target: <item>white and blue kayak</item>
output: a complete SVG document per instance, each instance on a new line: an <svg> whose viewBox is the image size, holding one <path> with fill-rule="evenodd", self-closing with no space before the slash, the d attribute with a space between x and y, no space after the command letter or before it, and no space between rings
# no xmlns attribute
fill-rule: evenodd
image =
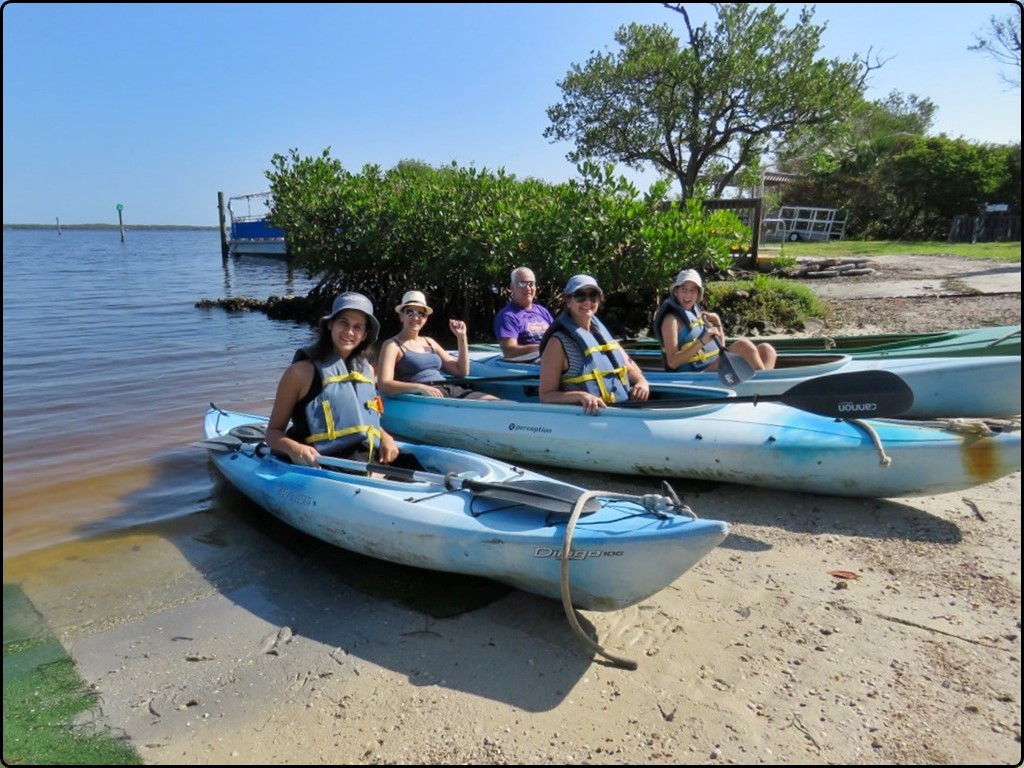
<svg viewBox="0 0 1024 768"><path fill-rule="evenodd" d="M901 396L859 397L860 386L875 392L895 376L882 372L864 372L823 377L800 383L779 397L740 396L723 389L670 386L652 387L652 401L608 407L591 416L575 405L539 403L536 381L494 381L473 386L504 398L498 401L433 398L408 394L384 398L383 424L393 434L407 439L440 443L513 461L617 474L711 480L793 491L853 497L908 497L963 490L1018 471L1022 465L1019 424L961 420L921 421L887 418L857 418L888 412L900 412L906 405Z"/></svg>
<svg viewBox="0 0 1024 768"><path fill-rule="evenodd" d="M729 385L739 395L778 395L802 381L828 374L888 370L903 379L913 393L913 405L900 417L919 419L955 418L1012 418L1021 414L1021 360L1019 356L1001 355L943 358L935 357L878 359L855 359L847 354L780 354L776 369L756 372L750 379ZM721 386L717 372L666 371L659 350L629 350L630 357L644 370L645 376L653 385L665 383L696 386ZM535 357L507 359L494 349L478 346L471 350L471 377L539 376L539 366Z"/></svg>
<svg viewBox="0 0 1024 768"><path fill-rule="evenodd" d="M297 466L271 455L264 439L266 417L212 408L205 414L203 447L226 480L255 503L294 528L344 549L398 564L488 578L538 595L563 599L563 604L598 611L614 610L640 602L673 583L725 539L729 526L723 521L700 519L676 498L657 494L636 497L590 491L508 464L460 450L431 445L398 443L403 454L413 456L421 468L411 469L322 457L322 467Z"/></svg>

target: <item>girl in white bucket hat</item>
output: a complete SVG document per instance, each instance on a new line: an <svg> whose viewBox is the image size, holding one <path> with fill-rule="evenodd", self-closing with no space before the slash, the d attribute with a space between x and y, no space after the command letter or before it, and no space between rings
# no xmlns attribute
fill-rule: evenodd
<svg viewBox="0 0 1024 768"><path fill-rule="evenodd" d="M717 313L705 311L702 306L704 295L704 286L700 273L694 269L685 269L679 272L670 290L669 297L658 307L653 324L653 331L661 346L666 369L673 371L718 371L721 350L741 356L755 371L774 368L778 352L768 343L755 344L746 338L736 339L726 348L721 317Z"/></svg>

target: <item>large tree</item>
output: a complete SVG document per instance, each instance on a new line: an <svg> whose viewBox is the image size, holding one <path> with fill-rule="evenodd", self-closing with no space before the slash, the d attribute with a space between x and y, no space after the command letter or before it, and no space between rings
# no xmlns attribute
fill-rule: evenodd
<svg viewBox="0 0 1024 768"><path fill-rule="evenodd" d="M849 61L819 59L820 37L826 26L812 23L813 9L802 8L797 23L788 27L773 3L762 8L746 3L711 3L718 17L714 28L693 25L683 4L664 4L683 18L687 39L685 47L666 25L626 25L614 36L621 49L616 53L596 53L582 66L574 64L561 82L562 102L546 110L551 124L543 133L548 139L574 141L575 149L566 156L574 163L590 157L617 161L640 171L651 165L678 181L684 200L700 182L708 183L717 197L743 167L756 164L761 155L792 132L814 126L824 131L843 122L851 106L862 102L865 77L873 67L856 55Z"/></svg>
<svg viewBox="0 0 1024 768"><path fill-rule="evenodd" d="M879 157L892 151L894 147L908 137L925 137L933 122L936 106L929 99L893 90L884 100L864 101L851 105L848 119L833 131L825 133L815 129L791 132L785 144L779 143L774 154L778 170L808 176L836 171L841 167L852 173L867 171Z"/></svg>
<svg viewBox="0 0 1024 768"><path fill-rule="evenodd" d="M991 16L989 22L990 26L988 32L975 34L975 44L968 47L969 50L985 52L1001 65L1008 67L1009 74L1001 73L1001 78L1012 88L1020 89L1021 47L1020 35L1021 29L1021 9L1018 3L1017 10L1002 17Z"/></svg>

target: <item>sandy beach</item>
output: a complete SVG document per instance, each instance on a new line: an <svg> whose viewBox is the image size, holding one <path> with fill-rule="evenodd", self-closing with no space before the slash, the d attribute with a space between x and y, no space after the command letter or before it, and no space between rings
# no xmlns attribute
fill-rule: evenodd
<svg viewBox="0 0 1024 768"><path fill-rule="evenodd" d="M699 516L729 521L728 539L669 588L636 606L612 613L582 612L584 627L605 649L638 662L628 671L592 655L571 629L559 602L512 591L452 618L433 617L372 593L357 577L372 564L288 531L229 493L218 505L221 510L106 539L83 540L18 559L16 578L97 693L97 707L80 727L109 729L128 737L149 764L975 764L1021 763L1021 492L1020 472L964 492L907 499L861 500L679 481L673 486ZM1020 264L1004 290L945 298L949 287L896 296L847 297L829 332L859 332L856 301L870 301L872 318L883 300L889 331L1020 323ZM654 481L542 469L564 480L623 493L650 493ZM425 590L458 591L458 580L425 580Z"/></svg>
<svg viewBox="0 0 1024 768"><path fill-rule="evenodd" d="M571 630L559 603L517 592L452 619L434 619L346 585L333 573L325 550L287 537L270 523L197 519L170 534L79 544L39 569L24 585L99 694L95 725L125 732L150 764L334 763L649 764L712 763L1016 764L1020 759L1020 473L965 493L908 500L866 501L758 491L727 485L685 496L699 514L731 521L732 533L720 547L670 588L637 606L614 613L584 613L584 627L608 650L638 662L633 672L591 656ZM609 489L627 492L634 484L614 481Z"/></svg>

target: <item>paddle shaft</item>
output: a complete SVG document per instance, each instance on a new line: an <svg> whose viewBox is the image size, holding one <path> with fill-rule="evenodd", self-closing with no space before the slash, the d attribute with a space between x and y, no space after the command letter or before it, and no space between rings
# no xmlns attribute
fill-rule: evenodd
<svg viewBox="0 0 1024 768"><path fill-rule="evenodd" d="M570 513L584 491L567 484L550 479L537 478L502 482L489 482L460 476L455 474L445 475L375 463L367 463L318 454L317 460L320 465L369 473L375 473L395 478L429 483L450 490L463 488L479 495L505 500L562 514ZM228 434L192 443L196 447L211 451L231 453L240 450L246 443L239 438ZM601 505L598 501L588 500L584 512L593 512Z"/></svg>
<svg viewBox="0 0 1024 768"><path fill-rule="evenodd" d="M516 374L510 374L491 376L484 376L450 377L446 378L442 381L432 382L426 382L427 385L456 384L467 384L524 380L539 379L539 373L518 373Z"/></svg>
<svg viewBox="0 0 1024 768"><path fill-rule="evenodd" d="M319 454L316 461L321 465L370 473L377 473L406 480L430 483L445 486L448 479L445 475L383 464L362 462ZM230 452L238 450L244 443L241 439L229 434L216 438L206 439L193 444L207 450ZM453 479L465 483L467 479L452 475Z"/></svg>
<svg viewBox="0 0 1024 768"><path fill-rule="evenodd" d="M447 479L445 475L375 463L368 463L322 455L316 457L318 463L322 465L380 474L412 481L425 482L445 486ZM465 479L452 475L451 478L465 482Z"/></svg>

